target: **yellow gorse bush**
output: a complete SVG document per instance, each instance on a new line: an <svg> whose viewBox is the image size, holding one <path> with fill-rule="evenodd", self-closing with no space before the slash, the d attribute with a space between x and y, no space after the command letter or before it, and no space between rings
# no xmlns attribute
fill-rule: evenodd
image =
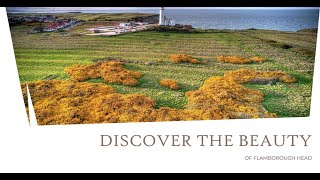
<svg viewBox="0 0 320 180"><path fill-rule="evenodd" d="M242 84L243 83L266 83L280 81L287 83L291 83L296 82L296 79L292 76L287 74L287 73L280 71L258 71L250 69L241 69L233 71L228 71L224 73L224 77L229 78L231 78L237 82Z"/></svg>
<svg viewBox="0 0 320 180"><path fill-rule="evenodd" d="M262 62L266 60L265 58L260 58L262 57L253 56L255 57L252 57L249 59L253 62Z"/></svg>
<svg viewBox="0 0 320 180"><path fill-rule="evenodd" d="M123 68L122 63L113 61L107 62L99 62L95 64L86 66L75 65L66 69L74 81L47 80L28 83L29 88L38 122L40 125L63 124L104 123L131 122L147 122L166 121L222 119L261 118L276 117L276 115L267 111L262 105L263 97L263 93L243 86L242 83L257 83L273 81L292 82L296 82L295 78L281 71L259 71L247 69L242 69L225 72L223 76L215 76L205 80L204 84L197 90L185 92L189 102L182 110L163 107L155 109L156 103L152 99L140 94L118 94L113 88L102 83L77 82L83 81L89 78L95 78L102 77L106 82L115 83L122 83L126 85L133 85L137 83L136 79L142 75L139 72L127 70ZM169 79L162 79L160 84L171 89L178 89L179 87L176 81ZM22 85L24 99L27 100L26 88L26 84Z"/></svg>
<svg viewBox="0 0 320 180"><path fill-rule="evenodd" d="M122 62L112 61L105 61L103 62L98 62L94 64L90 65L76 65L66 68L65 71L70 75L72 80L77 81L84 81L90 79L101 78L106 82L118 84L122 84L130 86L134 86L135 85L139 82L136 80L142 76L140 72L135 71L131 71L124 68Z"/></svg>
<svg viewBox="0 0 320 180"><path fill-rule="evenodd" d="M288 75L284 75L279 77L279 81L287 83L293 83L297 81L296 78L292 77L294 76Z"/></svg>
<svg viewBox="0 0 320 180"><path fill-rule="evenodd" d="M167 57L174 63L177 63L186 62L194 64L199 64L202 62L196 59L191 56L184 54L172 54Z"/></svg>
<svg viewBox="0 0 320 180"><path fill-rule="evenodd" d="M206 117L210 119L219 119L224 118L219 113L215 114L209 113L202 110L180 110L163 107L159 109L154 109L155 103L152 99L140 94L120 94L115 92L113 88L101 83L73 82L71 81L48 80L33 82L28 84L31 95L33 99L34 108L39 125L73 124L100 123L136 122L176 121L178 120L203 119L198 117ZM24 95L26 99L25 83L23 84Z"/></svg>
<svg viewBox="0 0 320 180"><path fill-rule="evenodd" d="M164 79L160 81L160 85L164 87L166 87L173 90L178 90L179 88L179 86L175 80L171 79Z"/></svg>
<svg viewBox="0 0 320 180"><path fill-rule="evenodd" d="M260 91L247 88L230 78L222 77L213 77L206 80L202 87L199 90L187 92L188 102L185 108L181 110L164 107L157 109L154 108L156 103L152 99L140 94L120 94L115 92L114 89L101 83L93 83L51 80L29 83L29 88L33 101L37 119L40 125L65 124L111 123L130 122L147 122L168 121L217 119L248 118L255 118L276 117L276 115L267 111L261 103L263 100L263 95Z"/></svg>
<svg viewBox="0 0 320 180"><path fill-rule="evenodd" d="M215 112L219 112L222 116L229 119L232 118L256 118L275 117L275 114L269 112L264 108L262 104L263 98L263 93L257 90L247 88L230 78L220 77L211 77L205 81L203 85L199 90L186 92L188 99L188 103L186 107L188 109L194 109L205 110L211 113Z"/></svg>
<svg viewBox="0 0 320 180"><path fill-rule="evenodd" d="M241 57L237 56L223 56L221 55L216 57L217 61L228 63L239 64L245 64L255 62L260 62L260 63L265 61L266 59L259 57L256 56L248 59L248 58Z"/></svg>

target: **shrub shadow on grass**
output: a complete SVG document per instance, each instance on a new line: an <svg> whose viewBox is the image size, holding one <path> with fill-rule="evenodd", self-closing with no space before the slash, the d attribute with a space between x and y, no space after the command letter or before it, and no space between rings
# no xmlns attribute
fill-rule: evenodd
<svg viewBox="0 0 320 180"><path fill-rule="evenodd" d="M41 80L51 80L56 79L60 76L56 74L52 74L54 75L48 75L42 78Z"/></svg>
<svg viewBox="0 0 320 180"><path fill-rule="evenodd" d="M292 46L285 43L279 42L272 40L264 40L264 41L272 46L277 47L284 49L288 49L292 48Z"/></svg>
<svg viewBox="0 0 320 180"><path fill-rule="evenodd" d="M308 56L315 57L315 50L312 50L304 48L293 48L293 50L300 53Z"/></svg>
<svg viewBox="0 0 320 180"><path fill-rule="evenodd" d="M126 63L130 63L132 61L128 60L122 58L109 56L108 57L93 59L94 60L90 60L95 63L97 62L112 61L117 61Z"/></svg>
<svg viewBox="0 0 320 180"><path fill-rule="evenodd" d="M123 66L124 68L129 70L136 71L141 71L142 69L142 68L133 63L124 63Z"/></svg>

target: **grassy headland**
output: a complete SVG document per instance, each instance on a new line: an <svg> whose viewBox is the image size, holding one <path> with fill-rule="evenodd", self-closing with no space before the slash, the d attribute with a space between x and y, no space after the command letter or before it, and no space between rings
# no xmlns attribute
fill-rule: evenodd
<svg viewBox="0 0 320 180"><path fill-rule="evenodd" d="M158 107L169 107L181 109L187 102L185 92L198 89L208 77L221 75L228 70L236 70L242 68L261 70L281 70L297 77L297 83L289 84L278 82L273 85L246 85L252 88L261 90L265 94L263 104L268 111L275 113L280 117L309 116L314 62L314 55L316 43L316 31L308 31L288 32L265 30L210 30L202 32L190 33L146 31L131 33L115 36L82 36L77 34L85 28L98 24L108 24L135 18L142 16L135 14L124 14L120 15L104 14L67 13L56 16L73 17L87 21L83 24L62 32L28 34L26 33L35 26L31 25L23 25L11 27L12 38L21 82L30 82L42 79L70 79L64 69L75 64L91 64L95 60L105 58L123 59L127 62L125 66L127 69L140 71L142 75L137 86L133 87L111 84L117 92L126 94L133 93L145 94L156 101ZM268 59L265 63L251 64L229 64L216 61L215 57L220 55L249 57L258 56ZM190 55L206 63L204 64L174 64L167 59L170 54L181 54ZM175 79L181 88L175 91L162 87L159 83L161 79ZM104 82L100 79L92 79L88 82ZM141 17L148 17L155 16L149 14ZM145 62L153 62L151 65Z"/></svg>

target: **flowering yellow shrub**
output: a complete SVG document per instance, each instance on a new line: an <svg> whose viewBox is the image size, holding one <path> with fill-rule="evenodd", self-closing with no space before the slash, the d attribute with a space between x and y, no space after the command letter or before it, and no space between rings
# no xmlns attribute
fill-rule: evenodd
<svg viewBox="0 0 320 180"><path fill-rule="evenodd" d="M243 83L268 83L273 82L280 81L288 83L296 82L296 79L292 76L288 75L288 74L281 71L258 71L250 69L241 69L233 71L228 71L224 73L224 77L229 78L231 78L237 82L242 84Z"/></svg>
<svg viewBox="0 0 320 180"><path fill-rule="evenodd" d="M179 110L165 107L157 109L154 108L156 104L152 99L140 94L117 94L113 88L102 83L94 83L70 81L50 80L46 80L29 83L28 84L38 122L40 125L63 124L107 123L126 122L145 122L168 121L193 120L218 119L264 118L269 117L276 117L276 115L267 111L262 105L263 97L263 93L243 86L242 83L256 83L273 80L279 80L285 82L296 82L295 78L281 71L258 71L245 69L241 69L236 71L226 71L223 77L219 76L208 78L198 90L186 92L188 102L184 109ZM175 88L176 82L170 79L166 79L161 81L166 87ZM22 84L24 100L27 101L26 84Z"/></svg>
<svg viewBox="0 0 320 180"><path fill-rule="evenodd" d="M196 59L191 59L190 58L189 63L194 64L199 64L202 63L198 60Z"/></svg>
<svg viewBox="0 0 320 180"><path fill-rule="evenodd" d="M294 76L286 75L281 76L279 77L279 81L281 81L287 83L292 83L296 82L296 78L292 77Z"/></svg>
<svg viewBox="0 0 320 180"><path fill-rule="evenodd" d="M156 60L157 63L163 63L165 62L161 59Z"/></svg>
<svg viewBox="0 0 320 180"><path fill-rule="evenodd" d="M138 84L137 78L139 78L142 76L140 72L135 71L131 71L124 68L122 62L112 61L106 61L104 62L98 62L94 64L90 65L83 65L85 66L76 65L66 68L65 71L70 75L72 80L77 81L84 81L91 78L93 79L97 78L101 78L106 82L118 84L122 84L130 86L134 86L134 85Z"/></svg>
<svg viewBox="0 0 320 180"><path fill-rule="evenodd" d="M275 114L267 112L261 103L263 100L263 93L257 90L250 89L245 87L240 84L229 78L221 77L211 77L205 81L203 85L199 90L191 91L187 92L186 94L188 98L188 103L186 107L188 109L192 109L205 110L210 113L218 113L225 118L256 118L275 117Z"/></svg>
<svg viewBox="0 0 320 180"><path fill-rule="evenodd" d="M179 89L179 87L176 81L171 79L164 79L160 81L160 85L164 87L166 87L170 89L175 90Z"/></svg>
<svg viewBox="0 0 320 180"><path fill-rule="evenodd" d="M154 108L156 104L152 99L140 94L117 94L113 88L101 83L92 83L52 80L32 82L28 84L39 126L40 125L67 124L106 123L131 122L145 122L168 121L193 120L218 119L247 118L275 117L276 115L265 110L261 103L263 100L263 95L260 91L247 88L238 83L231 78L223 77L213 77L206 80L200 90L190 91L186 93L188 100L186 107L181 110L164 107L157 109ZM24 93L24 98L26 98L26 93Z"/></svg>
<svg viewBox="0 0 320 180"><path fill-rule="evenodd" d="M243 57L235 56L223 56L221 55L216 57L217 61L228 63L239 64L245 64L255 62L262 62L266 60L266 59L258 57L256 57L256 56L249 59Z"/></svg>
<svg viewBox="0 0 320 180"><path fill-rule="evenodd" d="M262 57L253 56L255 57L252 57L249 59L253 62L262 62L266 60L265 58L260 58Z"/></svg>
<svg viewBox="0 0 320 180"><path fill-rule="evenodd" d="M28 101L27 91L27 87L26 84L21 84L21 88L24 102L26 107L26 111L28 119L28 121L30 121L29 116Z"/></svg>
<svg viewBox="0 0 320 180"><path fill-rule="evenodd" d="M163 107L159 109L154 109L155 103L153 100L143 95L137 94L119 94L115 92L113 88L101 83L73 82L71 81L47 80L28 83L29 88L32 99L37 120L39 125L73 124L100 123L133 122L145 122L168 121L172 121L196 119L222 119L221 112L216 113L211 109L209 113L205 110L180 110ZM24 98L26 98L26 91L24 94Z"/></svg>
<svg viewBox="0 0 320 180"><path fill-rule="evenodd" d="M185 54L171 54L173 55L169 55L168 58L174 63L186 62L194 64L198 64L202 63L200 61L196 59L191 56L189 56Z"/></svg>
<svg viewBox="0 0 320 180"><path fill-rule="evenodd" d="M142 118L146 117L148 114L145 110L151 110L155 104L153 100L143 95L135 94L122 95L115 92L113 88L100 83L74 82L53 80L51 81L41 81L30 83L28 84L33 101L35 111L38 122L39 125L56 124L69 124L92 123L112 122L143 121L137 114L145 113Z"/></svg>

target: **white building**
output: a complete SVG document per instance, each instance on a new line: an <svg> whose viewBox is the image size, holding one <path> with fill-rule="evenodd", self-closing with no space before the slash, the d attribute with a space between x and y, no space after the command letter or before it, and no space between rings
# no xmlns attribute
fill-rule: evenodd
<svg viewBox="0 0 320 180"><path fill-rule="evenodd" d="M123 28L125 28L131 26L131 23L123 22L124 23L119 23L119 26Z"/></svg>
<svg viewBox="0 0 320 180"><path fill-rule="evenodd" d="M165 21L164 12L164 7L161 7L160 10L159 21L159 25L165 25Z"/></svg>
<svg viewBox="0 0 320 180"><path fill-rule="evenodd" d="M165 25L168 26L175 26L175 21L172 19L165 19Z"/></svg>
<svg viewBox="0 0 320 180"><path fill-rule="evenodd" d="M164 7L161 7L160 10L159 21L159 25L168 26L175 26L175 21L173 19L167 18L166 17L164 11Z"/></svg>

